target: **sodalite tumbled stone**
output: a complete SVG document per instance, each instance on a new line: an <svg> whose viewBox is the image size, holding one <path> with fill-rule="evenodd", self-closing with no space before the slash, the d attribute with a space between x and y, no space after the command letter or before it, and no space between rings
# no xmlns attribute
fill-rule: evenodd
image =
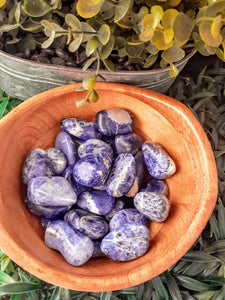
<svg viewBox="0 0 225 300"><path fill-rule="evenodd" d="M88 156L93 155L98 157L99 156L102 158L106 157L104 156L109 156L112 160L113 156L113 151L109 145L103 141L98 139L89 139L80 145L78 149L78 153L80 158L84 158Z"/></svg>
<svg viewBox="0 0 225 300"><path fill-rule="evenodd" d="M60 127L66 132L73 136L74 136L83 140L87 140L92 138L101 139L101 135L98 131L95 123L82 120L74 118L63 118L60 123Z"/></svg>
<svg viewBox="0 0 225 300"><path fill-rule="evenodd" d="M79 266L83 264L89 260L92 256L94 249L93 243L90 238L73 229L65 221L57 220L59 221L54 221L49 224L46 229L45 234L45 244L49 247L53 249L58 250L64 257L68 263L74 266Z"/></svg>
<svg viewBox="0 0 225 300"><path fill-rule="evenodd" d="M126 208L133 208L133 202L130 198L122 197L121 198L117 198L117 199L113 208L110 213L104 216L107 221L110 221L115 214L119 211Z"/></svg>
<svg viewBox="0 0 225 300"><path fill-rule="evenodd" d="M52 166L51 161L47 154L45 150L38 148L36 148L27 156L23 166L22 175L23 183L28 184L30 180L36 177L43 176L50 176L54 175L54 172Z"/></svg>
<svg viewBox="0 0 225 300"><path fill-rule="evenodd" d="M132 154L123 153L119 155L118 156L114 163L114 165L108 179L106 183L107 187L107 191L109 195L116 197L120 197L125 195L131 188L134 182L134 181L136 174L136 165L135 160Z"/></svg>
<svg viewBox="0 0 225 300"><path fill-rule="evenodd" d="M46 152L51 161L52 166L53 170L56 175L61 175L65 169L67 165L67 161L66 157L62 151L58 149L54 148L51 148L46 151Z"/></svg>
<svg viewBox="0 0 225 300"><path fill-rule="evenodd" d="M156 143L148 142L144 142L142 145L142 149L146 165L151 176L157 179L164 179L171 176L175 173L176 169L175 163L174 162L167 152L164 150L162 146Z"/></svg>
<svg viewBox="0 0 225 300"><path fill-rule="evenodd" d="M109 223L109 227L110 231L114 230L121 227L126 224L130 223L141 224L147 226L147 220L145 216L136 209L134 208L130 208L128 209L123 209L117 212L112 218Z"/></svg>
<svg viewBox="0 0 225 300"><path fill-rule="evenodd" d="M114 260L123 261L129 261L137 258L143 255L148 251L150 238L150 233L149 229L145 226L140 224L130 223L108 233L103 239L101 245L101 249L104 254L110 258Z"/></svg>
<svg viewBox="0 0 225 300"><path fill-rule="evenodd" d="M82 209L73 209L66 213L64 217L64 221L66 222L70 225L75 229L89 237L91 239L98 239L104 236L108 231L108 225L104 219L100 216L89 212Z"/></svg>
<svg viewBox="0 0 225 300"><path fill-rule="evenodd" d="M166 220L168 216L170 209L170 204L168 198L164 195L160 193L152 192L147 192L143 191L136 194L134 198L134 205L137 209L138 210L149 219L153 221L162 222Z"/></svg>
<svg viewBox="0 0 225 300"><path fill-rule="evenodd" d="M117 135L115 138L115 146L118 154L123 153L130 153L134 155L141 149L141 147L143 140L140 136L134 133L129 133L131 134L121 135Z"/></svg>
<svg viewBox="0 0 225 300"><path fill-rule="evenodd" d="M73 174L74 178L79 184L91 187L99 186L104 184L107 178L110 171L111 162L110 158L105 157L105 158L98 157L92 156L88 156L84 158L83 158L76 162L76 163L73 170Z"/></svg>
<svg viewBox="0 0 225 300"><path fill-rule="evenodd" d="M62 177L56 176L50 178L42 176L44 177L37 177L33 179L29 182L28 187L27 193L29 200L33 202L35 205L46 206L70 206L76 203L77 199L77 195L76 194L67 180Z"/></svg>
<svg viewBox="0 0 225 300"><path fill-rule="evenodd" d="M95 118L98 130L103 134L108 136L122 134L126 134L132 132L134 120L133 122L133 115L128 110L120 108L114 108L112 109L99 111L96 115Z"/></svg>
<svg viewBox="0 0 225 300"><path fill-rule="evenodd" d="M47 218L54 218L59 216L63 214L68 211L71 207L71 205L69 206L43 206L34 204L33 202L28 199L28 197L25 197L24 202L27 208L33 213L39 216L41 216Z"/></svg>
<svg viewBox="0 0 225 300"><path fill-rule="evenodd" d="M104 257L105 255L101 250L101 241L97 240L93 240L94 247L94 251L92 255L92 257Z"/></svg>
<svg viewBox="0 0 225 300"><path fill-rule="evenodd" d="M145 191L150 192L155 192L164 194L166 197L168 194L168 187L165 181L164 180L154 179L150 179L146 186Z"/></svg>
<svg viewBox="0 0 225 300"><path fill-rule="evenodd" d="M61 150L65 155L67 159L69 165L73 165L75 163L76 159L76 149L73 140L69 134L65 132L60 132L57 136L55 140L55 148Z"/></svg>
<svg viewBox="0 0 225 300"><path fill-rule="evenodd" d="M105 215L109 213L113 208L115 204L115 198L111 196L105 191L104 191L92 190L94 191L86 192L82 193L78 198L77 205L82 208L93 213L101 215Z"/></svg>

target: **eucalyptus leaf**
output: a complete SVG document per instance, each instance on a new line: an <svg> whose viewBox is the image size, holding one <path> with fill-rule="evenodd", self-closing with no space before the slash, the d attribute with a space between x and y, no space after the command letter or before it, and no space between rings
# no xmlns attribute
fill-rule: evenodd
<svg viewBox="0 0 225 300"><path fill-rule="evenodd" d="M100 56L102 60L103 58L103 60L108 58L110 55L114 47L114 44L115 40L113 36L111 36L107 44L101 47L100 52Z"/></svg>
<svg viewBox="0 0 225 300"><path fill-rule="evenodd" d="M77 5L77 11L80 16L84 18L91 18L98 14L100 11L103 4L105 0L95 0L97 1L89 0L78 0Z"/></svg>
<svg viewBox="0 0 225 300"><path fill-rule="evenodd" d="M96 50L98 46L98 42L99 42L97 37L93 37L87 42L86 46L85 51L87 57L88 57L92 54L93 54L95 50Z"/></svg>
<svg viewBox="0 0 225 300"><path fill-rule="evenodd" d="M74 40L70 43L68 48L70 52L75 52L80 46L82 42L83 38L83 33L81 34L75 34L77 35L73 34L73 36Z"/></svg>
<svg viewBox="0 0 225 300"><path fill-rule="evenodd" d="M1 26L0 27L0 33L3 32L8 32L9 30L9 32L19 27L21 25L19 24L5 24Z"/></svg>
<svg viewBox="0 0 225 300"><path fill-rule="evenodd" d="M83 81L83 86L85 89L90 91L91 90L95 88L97 77L97 75L89 75L91 76L87 76Z"/></svg>
<svg viewBox="0 0 225 300"><path fill-rule="evenodd" d="M24 0L24 4L23 6L24 12L28 15L32 17L41 17L45 15L49 12L50 12L52 8L47 1L43 0L31 0L33 1L28 0Z"/></svg>
<svg viewBox="0 0 225 300"><path fill-rule="evenodd" d="M107 59L104 59L102 60L105 66L109 71L114 72L116 71L115 66L111 60Z"/></svg>
<svg viewBox="0 0 225 300"><path fill-rule="evenodd" d="M115 23L118 22L126 15L130 8L133 3L133 0L120 0L117 4L115 8L115 12L114 21Z"/></svg>
<svg viewBox="0 0 225 300"><path fill-rule="evenodd" d="M106 45L108 42L110 38L110 28L107 24L103 24L98 31L97 36L100 42L104 45Z"/></svg>
<svg viewBox="0 0 225 300"><path fill-rule="evenodd" d="M82 71L83 70L84 71L88 69L91 65L91 64L97 60L97 57L93 57L89 59L88 59L83 67Z"/></svg>

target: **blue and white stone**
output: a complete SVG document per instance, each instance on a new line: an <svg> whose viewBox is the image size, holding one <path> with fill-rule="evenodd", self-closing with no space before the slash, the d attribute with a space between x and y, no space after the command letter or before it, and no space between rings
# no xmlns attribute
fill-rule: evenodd
<svg viewBox="0 0 225 300"><path fill-rule="evenodd" d="M99 257L104 257L105 255L101 250L101 241L97 240L93 240L94 247L94 251L92 257L96 258Z"/></svg>
<svg viewBox="0 0 225 300"><path fill-rule="evenodd" d="M55 148L51 148L46 151L46 152L48 156L50 159L54 173L57 175L61 175L65 169L67 165L67 159L63 152L60 150Z"/></svg>
<svg viewBox="0 0 225 300"><path fill-rule="evenodd" d="M110 221L115 214L119 211L126 208L133 208L133 201L130 200L132 199L125 197L121 197L116 200L115 205L109 214L108 214L104 216L107 221Z"/></svg>
<svg viewBox="0 0 225 300"><path fill-rule="evenodd" d="M64 217L64 221L66 222L75 229L89 237L92 240L101 238L102 237L108 232L108 225L104 219L100 216L94 214L82 209L74 209L67 212Z"/></svg>
<svg viewBox="0 0 225 300"><path fill-rule="evenodd" d="M143 255L148 251L150 239L150 233L149 229L145 226L140 224L131 223L122 226L122 227L108 233L103 239L101 245L101 249L104 254L110 258L114 260L121 261L129 261L137 258Z"/></svg>
<svg viewBox="0 0 225 300"><path fill-rule="evenodd" d="M54 218L62 215L66 212L71 208L71 204L70 206L43 206L34 204L33 202L28 199L28 197L25 197L24 202L26 206L30 211L36 215L48 218Z"/></svg>
<svg viewBox="0 0 225 300"><path fill-rule="evenodd" d="M115 146L118 154L123 153L130 153L133 155L135 155L140 149L141 151L141 147L143 140L140 136L134 133L129 133L131 134L117 135L115 138Z"/></svg>
<svg viewBox="0 0 225 300"><path fill-rule="evenodd" d="M91 138L101 139L101 135L98 131L95 123L82 120L75 118L65 118L61 120L60 125L61 129L66 132L73 136L81 139L84 140L93 139Z"/></svg>
<svg viewBox="0 0 225 300"><path fill-rule="evenodd" d="M79 207L95 214L101 215L105 215L109 213L113 208L115 204L115 198L111 196L105 191L104 191L92 190L94 191L86 192L82 193L78 198L77 204Z"/></svg>
<svg viewBox="0 0 225 300"><path fill-rule="evenodd" d="M81 185L78 183L76 181L73 176L73 173L74 165L69 165L64 171L62 175L70 184L77 196L78 196L82 193L89 190L90 188L86 186L82 185Z"/></svg>
<svg viewBox="0 0 225 300"><path fill-rule="evenodd" d="M171 206L169 201L168 198L164 195L160 193L152 192L147 192L143 191L136 194L134 198L134 205L136 208L138 210L147 218L152 221L162 222L166 220L169 214L170 208Z"/></svg>
<svg viewBox="0 0 225 300"><path fill-rule="evenodd" d="M92 187L103 185L104 185L110 171L111 162L110 158L106 157L105 158L90 156L88 156L76 162L76 163L73 170L73 175L76 182L82 185Z"/></svg>
<svg viewBox="0 0 225 300"><path fill-rule="evenodd" d="M77 200L77 196L73 189L67 180L60 176L46 177L37 177L33 179L29 182L28 187L27 193L29 200L33 202L35 205L46 206L71 206L75 204Z"/></svg>
<svg viewBox="0 0 225 300"><path fill-rule="evenodd" d="M57 135L57 136L55 140L55 148L60 150L63 152L67 159L68 163L68 165L73 165L76 161L76 149L73 140L69 134L63 131Z"/></svg>
<svg viewBox="0 0 225 300"><path fill-rule="evenodd" d="M118 228L119 228L126 224L132 223L139 224L147 226L147 221L146 217L135 208L129 208L127 209L123 209L118 211L112 218L109 223L109 227L110 231L115 230Z"/></svg>
<svg viewBox="0 0 225 300"><path fill-rule="evenodd" d="M112 136L112 135L125 134L132 132L134 122L132 113L129 111L125 109L119 108L112 108L114 109L104 110L100 111L97 113L95 118L97 127L100 132L105 135Z"/></svg>
<svg viewBox="0 0 225 300"><path fill-rule="evenodd" d="M118 153L116 153L115 140L115 136L110 136L102 135L102 139L101 137L102 141L103 141L109 145L113 151L113 155L116 156L114 155Z"/></svg>
<svg viewBox="0 0 225 300"><path fill-rule="evenodd" d="M60 252L68 263L74 266L79 266L87 262L92 256L94 250L94 246L92 240L78 231L76 231L69 226L66 222L59 220L50 223L47 227L45 233L45 243L47 246Z"/></svg>
<svg viewBox="0 0 225 300"><path fill-rule="evenodd" d="M130 190L133 185L136 174L136 165L135 160L132 154L122 153L123 154L119 154L114 163L114 165L108 179L106 183L107 189L108 194L114 197L119 197L123 196Z"/></svg>
<svg viewBox="0 0 225 300"><path fill-rule="evenodd" d="M142 144L142 148L143 154L148 171L151 176L157 179L164 179L169 177L173 175L176 171L176 167L174 162L167 152L164 150L162 146L157 143L149 142L145 142Z"/></svg>
<svg viewBox="0 0 225 300"><path fill-rule="evenodd" d="M168 188L167 184L164 180L156 179L150 179L147 184L145 190L147 192L155 192L163 194L166 196L168 196Z"/></svg>
<svg viewBox="0 0 225 300"><path fill-rule="evenodd" d="M79 146L78 151L79 156L80 158L84 158L87 156L93 155L94 156L99 156L102 158L106 157L104 156L109 156L112 160L113 156L113 151L109 145L103 141L98 139L90 139L88 140L87 140Z"/></svg>
<svg viewBox="0 0 225 300"><path fill-rule="evenodd" d="M25 184L28 184L30 180L36 177L43 176L48 176L50 177L54 175L54 172L52 166L51 161L47 154L45 150L39 148L35 148L26 158L23 166L22 175L22 179Z"/></svg>
<svg viewBox="0 0 225 300"><path fill-rule="evenodd" d="M136 168L136 175L134 181L134 182L131 188L125 196L127 197L131 197L132 198L136 195L140 188L142 184L144 176L147 170L142 152L143 151L139 151L135 156Z"/></svg>

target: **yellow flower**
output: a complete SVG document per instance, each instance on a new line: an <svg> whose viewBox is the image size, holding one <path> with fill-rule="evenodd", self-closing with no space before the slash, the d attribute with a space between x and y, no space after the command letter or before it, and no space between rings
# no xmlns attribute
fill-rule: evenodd
<svg viewBox="0 0 225 300"><path fill-rule="evenodd" d="M0 0L0 8L4 6L6 1L7 0Z"/></svg>

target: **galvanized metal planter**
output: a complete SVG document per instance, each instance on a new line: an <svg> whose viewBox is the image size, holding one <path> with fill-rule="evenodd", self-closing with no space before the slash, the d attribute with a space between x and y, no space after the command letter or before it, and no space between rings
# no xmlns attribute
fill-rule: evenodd
<svg viewBox="0 0 225 300"><path fill-rule="evenodd" d="M0 50L0 87L11 96L24 100L29 98L39 93L59 86L76 82L81 82L88 74L92 74L93 70L83 72L82 69L61 66L57 66L34 62L29 60L22 59L4 52ZM103 70L101 74L105 77L108 82L122 83L136 86L159 92L163 94L169 89L175 79L169 77L169 67L164 69L149 70L143 71L120 71L115 73ZM195 52L194 50L182 60L176 64L175 64L179 71L181 71L185 65Z"/></svg>

